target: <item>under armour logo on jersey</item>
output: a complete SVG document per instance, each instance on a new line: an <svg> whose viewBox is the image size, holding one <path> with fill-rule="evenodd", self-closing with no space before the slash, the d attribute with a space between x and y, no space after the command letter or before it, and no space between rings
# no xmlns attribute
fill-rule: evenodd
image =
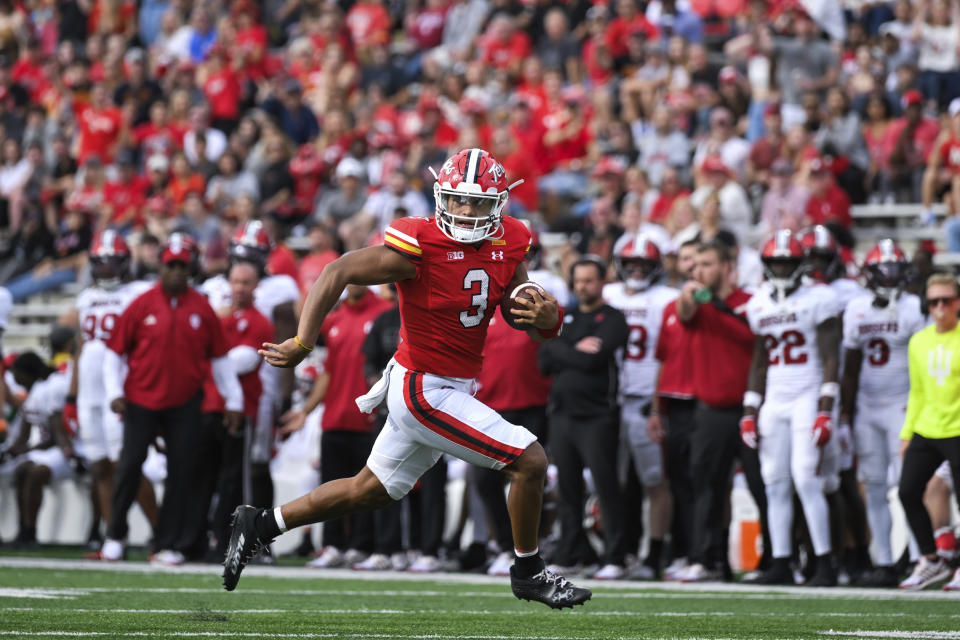
<svg viewBox="0 0 960 640"><path fill-rule="evenodd" d="M945 351L943 345L938 345L936 349L928 352L928 370L931 376L935 378L938 386L944 386L946 378L950 376L953 350Z"/></svg>
<svg viewBox="0 0 960 640"><path fill-rule="evenodd" d="M498 162L492 164L488 171L492 175L494 180L498 181L505 176L505 170L502 165Z"/></svg>
<svg viewBox="0 0 960 640"><path fill-rule="evenodd" d="M450 261L459 260L463 260L465 256L463 251L447 251L447 260Z"/></svg>
<svg viewBox="0 0 960 640"><path fill-rule="evenodd" d="M494 260L503 260L504 258L504 251L497 251L495 250L491 252L493 261Z"/></svg>

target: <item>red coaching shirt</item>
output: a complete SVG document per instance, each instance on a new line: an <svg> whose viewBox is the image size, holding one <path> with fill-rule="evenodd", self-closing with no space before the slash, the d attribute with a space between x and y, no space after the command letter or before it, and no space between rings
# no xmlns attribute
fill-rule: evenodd
<svg viewBox="0 0 960 640"><path fill-rule="evenodd" d="M274 325L253 307L245 309L238 309L226 316L219 318L228 347L247 346L258 350L264 342L272 342L275 336ZM257 415L259 400L263 389L258 368L239 376L244 398L244 414L251 417ZM225 412L225 403L217 388L211 373L207 377L204 384L204 396L202 412Z"/></svg>
<svg viewBox="0 0 960 640"><path fill-rule="evenodd" d="M740 406L747 386L747 379L754 349L754 335L746 322L745 305L752 295L741 289L735 289L723 302L733 313L723 310L712 303L700 304L687 326L691 329L691 341L694 395L700 401L717 408Z"/></svg>
<svg viewBox="0 0 960 640"><path fill-rule="evenodd" d="M484 352L483 366L478 379L479 387L476 398L497 411L517 410L547 405L551 384L551 378L540 373L538 365L538 353L540 344L531 339L525 332L513 329L504 321L499 306L489 324Z"/></svg>
<svg viewBox="0 0 960 640"><path fill-rule="evenodd" d="M502 221L503 231L499 238L486 240L476 246L452 240L442 233L433 218L406 217L393 221L384 233L385 245L411 260L417 267L417 277L397 283L402 323L396 361L408 369L448 377L475 378L480 374L484 345L490 320L530 245L531 234L519 220L505 216Z"/></svg>
<svg viewBox="0 0 960 640"><path fill-rule="evenodd" d="M168 296L158 283L131 303L120 317L107 346L118 354L127 356L129 369L124 386L124 395L127 401L154 410L181 406L202 388L209 366L209 360L226 355L228 347L220 321L203 295L190 288L180 296Z"/></svg>
<svg viewBox="0 0 960 640"><path fill-rule="evenodd" d="M692 344L692 331L680 321L676 311L676 300L672 300L664 309L655 355L657 359L661 363L658 395L675 398L690 399L694 397L694 388L692 370L690 366L693 359Z"/></svg>
<svg viewBox="0 0 960 640"><path fill-rule="evenodd" d="M365 357L362 348L374 320L382 313L394 307L391 302L378 298L371 290L366 295L354 304L343 302L327 316L320 330L327 347L327 356L323 367L330 376L330 382L324 402L324 410L321 423L321 430L369 432L373 427L375 415L361 413L354 400L370 390L364 372Z"/></svg>

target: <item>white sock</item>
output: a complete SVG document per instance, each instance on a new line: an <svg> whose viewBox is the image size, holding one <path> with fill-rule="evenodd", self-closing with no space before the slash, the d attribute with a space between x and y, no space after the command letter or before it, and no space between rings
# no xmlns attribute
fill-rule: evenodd
<svg viewBox="0 0 960 640"><path fill-rule="evenodd" d="M868 521L874 541L876 556L876 565L881 566L891 566L893 562L890 533L892 529L892 522L887 495L887 488L886 483L872 483L865 483L866 507Z"/></svg>
<svg viewBox="0 0 960 640"><path fill-rule="evenodd" d="M767 498L767 504L768 518L772 547L771 551L774 558L782 558L791 556L791 538L793 515L793 502L791 492L791 484L789 479L779 479L767 484L765 490Z"/></svg>
<svg viewBox="0 0 960 640"><path fill-rule="evenodd" d="M274 510L274 514L275 520L281 532L282 533L287 531L288 529L284 520L282 516L280 507L276 507Z"/></svg>
<svg viewBox="0 0 960 640"><path fill-rule="evenodd" d="M539 551L538 546L531 551L521 552L515 548L515 553L518 558L531 557L537 555Z"/></svg>

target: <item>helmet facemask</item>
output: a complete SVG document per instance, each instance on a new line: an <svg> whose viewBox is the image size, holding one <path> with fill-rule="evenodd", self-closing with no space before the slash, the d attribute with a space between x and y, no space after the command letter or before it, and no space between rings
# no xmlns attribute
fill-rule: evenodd
<svg viewBox="0 0 960 640"><path fill-rule="evenodd" d="M867 265L866 270L869 287L875 292L877 306L885 307L889 302L894 302L899 296L905 281L906 271L905 266L902 262L891 261Z"/></svg>
<svg viewBox="0 0 960 640"><path fill-rule="evenodd" d="M115 256L91 256L90 260L91 268L91 276L96 283L101 288L110 291L114 290L120 286L123 282L123 277L129 263L128 259Z"/></svg>
<svg viewBox="0 0 960 640"><path fill-rule="evenodd" d="M620 278L631 291L645 291L658 279L662 271L661 265L656 261L644 258L627 258L617 257L617 273Z"/></svg>
<svg viewBox="0 0 960 640"><path fill-rule="evenodd" d="M470 244L484 241L501 231L502 212L506 204L509 195L507 191L496 193L483 193L465 188L473 186L478 189L476 185L461 184L458 189L443 188L439 182L434 184L434 191L436 206L436 219L438 227L448 237L458 242ZM471 205L472 216L454 214L451 210L467 204Z"/></svg>
<svg viewBox="0 0 960 640"><path fill-rule="evenodd" d="M762 260L765 277L775 289L778 299L782 301L791 293L798 288L805 270L802 258L794 257L767 257Z"/></svg>

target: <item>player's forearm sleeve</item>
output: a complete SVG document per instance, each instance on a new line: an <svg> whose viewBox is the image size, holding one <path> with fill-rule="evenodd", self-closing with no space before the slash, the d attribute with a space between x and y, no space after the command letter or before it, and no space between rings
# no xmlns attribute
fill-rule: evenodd
<svg viewBox="0 0 960 640"><path fill-rule="evenodd" d="M252 347L244 345L239 345L230 349L227 355L234 367L235 372L239 376L246 374L257 369L260 364L260 357L256 350Z"/></svg>
<svg viewBox="0 0 960 640"><path fill-rule="evenodd" d="M124 397L124 392L123 388L127 372L127 366L123 358L110 348L104 350L103 368L104 388L106 396L106 402L108 406L115 399Z"/></svg>
<svg viewBox="0 0 960 640"><path fill-rule="evenodd" d="M915 353L914 345L910 344L908 348L908 357L910 388L906 413L902 430L899 437L904 440L911 439L916 427L916 422L924 401L923 394L923 381Z"/></svg>
<svg viewBox="0 0 960 640"><path fill-rule="evenodd" d="M211 359L211 368L215 384L219 392L224 399L226 411L243 411L243 393L233 364L228 356Z"/></svg>

